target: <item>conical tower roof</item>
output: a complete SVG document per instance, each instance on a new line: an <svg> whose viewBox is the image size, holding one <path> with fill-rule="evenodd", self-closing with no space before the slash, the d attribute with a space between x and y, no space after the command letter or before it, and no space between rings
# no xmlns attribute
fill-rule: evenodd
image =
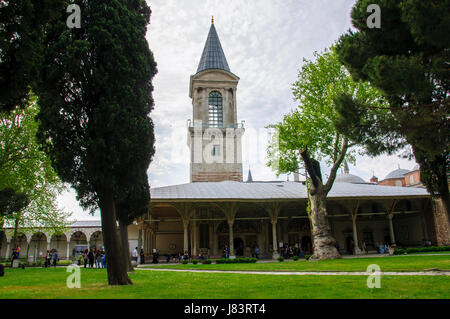
<svg viewBox="0 0 450 319"><path fill-rule="evenodd" d="M206 42L203 51L200 61L198 66L197 73L209 69L219 69L231 72L226 59L217 33L213 22L212 22Z"/></svg>

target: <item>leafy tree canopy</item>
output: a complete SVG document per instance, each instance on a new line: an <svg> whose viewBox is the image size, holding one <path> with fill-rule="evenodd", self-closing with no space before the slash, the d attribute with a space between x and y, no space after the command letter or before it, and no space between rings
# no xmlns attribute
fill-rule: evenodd
<svg viewBox="0 0 450 319"><path fill-rule="evenodd" d="M24 108L18 108L8 113L0 112L0 191L4 207L9 213L5 221L11 224L13 220L19 219L19 227L32 227L36 226L49 227L59 230L66 225L66 220L69 215L58 208L56 200L58 195L64 188L52 166L50 160L44 152L40 150L36 137L38 122L34 119L39 110L35 97L32 97L28 105Z"/></svg>
<svg viewBox="0 0 450 319"><path fill-rule="evenodd" d="M292 89L295 100L299 103L298 108L286 115L280 123L269 126L276 129L268 149L269 165L278 173L296 172L299 167L300 155L301 151L307 149L311 157L319 161L324 160L330 167L337 162L341 153L344 139L347 140L347 148L343 154L349 162L355 162L356 149L351 147L356 145L357 141L349 140L337 131L334 123L339 115L336 109L335 98L344 93L363 103L367 103L376 106L369 115L373 117L382 117L386 115L387 104L381 95L379 91L370 86L367 82L356 82L352 80L348 72L339 61L334 47L320 54L315 52L313 60L303 60L304 64L299 72L297 81L293 84Z"/></svg>
<svg viewBox="0 0 450 319"><path fill-rule="evenodd" d="M421 168L421 179L432 194L440 194L448 204L449 193L447 176L450 163L450 123L448 115L450 111L449 97L450 89L450 36L450 0L440 1L401 0L397 1L379 0L358 0L352 11L352 21L357 31L350 31L341 37L337 45L337 50L340 61L344 63L355 79L368 81L375 87L379 88L390 103L390 118L382 120L375 118L370 121L363 120L369 107L364 103L354 103L347 96L341 99L339 111L342 115L339 126L341 132L364 142L371 153L376 154L393 151L405 145L402 139L411 145L413 154ZM366 7L373 3L381 7L381 28L370 29L366 23L367 16ZM390 136L383 145L372 145L366 136Z"/></svg>

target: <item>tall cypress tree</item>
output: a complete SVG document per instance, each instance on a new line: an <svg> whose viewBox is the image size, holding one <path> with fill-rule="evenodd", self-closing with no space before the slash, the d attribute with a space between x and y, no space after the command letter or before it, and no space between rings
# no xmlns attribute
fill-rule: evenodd
<svg viewBox="0 0 450 319"><path fill-rule="evenodd" d="M45 62L41 72L42 79L37 88L41 109L39 114L40 126L39 138L50 156L54 166L63 181L70 183L77 192L77 196L83 207L94 210L99 206L101 213L102 227L107 263L108 281L110 285L123 285L131 283L123 259L124 254L117 227L117 205L147 170L154 150L154 132L152 120L148 116L153 107L151 80L156 73L156 64L145 37L151 11L144 0L82 0L74 2L81 7L81 28L69 29L62 20L48 28L46 35Z"/></svg>

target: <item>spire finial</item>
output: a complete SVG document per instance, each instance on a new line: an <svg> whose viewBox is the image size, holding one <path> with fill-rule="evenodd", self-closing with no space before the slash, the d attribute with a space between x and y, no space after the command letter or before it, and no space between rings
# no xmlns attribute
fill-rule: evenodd
<svg viewBox="0 0 450 319"><path fill-rule="evenodd" d="M214 16L212 16L211 23L212 24L214 24Z"/></svg>

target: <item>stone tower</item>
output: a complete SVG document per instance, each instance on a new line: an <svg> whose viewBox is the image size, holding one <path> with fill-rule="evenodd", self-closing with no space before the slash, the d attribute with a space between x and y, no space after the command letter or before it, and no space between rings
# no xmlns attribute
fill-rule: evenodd
<svg viewBox="0 0 450 319"><path fill-rule="evenodd" d="M192 100L193 110L193 122L189 120L188 135L188 145L190 149L190 182L215 182L229 180L242 182L242 153L241 138L244 132L243 124L237 123L236 91L239 78L231 72L226 59L214 25L213 19L196 74L190 77L189 95Z"/></svg>

